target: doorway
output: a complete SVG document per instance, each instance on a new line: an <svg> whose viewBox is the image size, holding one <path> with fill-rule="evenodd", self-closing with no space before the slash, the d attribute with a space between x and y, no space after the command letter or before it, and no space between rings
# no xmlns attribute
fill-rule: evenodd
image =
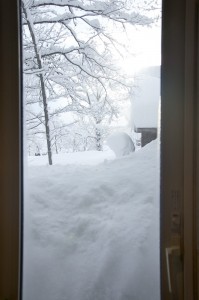
<svg viewBox="0 0 199 300"><path fill-rule="evenodd" d="M2 43L7 47L1 47L1 63L3 74L1 82L1 99L2 103L1 116L1 128L2 132L1 136L5 138L5 142L1 146L2 153L0 157L1 161L1 207L0 211L1 215L1 239L2 243L0 259L1 263L0 274L0 278L1 286L0 290L2 299L17 299L18 295L19 261L19 234L21 221L19 219L21 209L20 204L21 194L19 190L20 184L20 179L19 148L20 142L18 124L20 124L19 114L19 103L16 99L19 94L19 72L18 59L19 55L18 40L18 30L17 3L11 3L7 1L1 2L1 40L10 42L12 44ZM197 283L196 277L194 271L195 262L192 257L195 257L194 242L194 224L192 223L194 219L193 198L193 177L189 174L193 174L193 163L192 158L186 166L191 166L191 169L187 168L190 187L183 188L183 196L186 195L186 207L183 200L183 209L185 212L183 227L185 231L186 241L191 241L183 244L183 248L186 254L183 262L184 278L183 282L184 290L182 298L188 300L193 299L197 299L195 287ZM174 9L176 17L180 12L181 18L185 19L185 12L191 25L189 28L195 28L196 24L196 9L197 1L187 1L185 11L185 2L177 1L164 1L163 10L167 10L168 14L166 18L169 20L172 8ZM162 222L162 261L165 261L165 249L173 245L171 244L165 244L166 228L171 229L171 216L168 207L167 214L168 218L165 217ZM162 262L162 299L170 299L165 296L172 297L168 291L168 276L166 264ZM196 59L192 51L197 48L193 46L186 47L186 56L189 66L193 66L197 65L190 59ZM186 131L186 145L192 145L186 148L186 156L190 157L187 152L190 148L192 154L193 136ZM164 198L165 202L171 198L179 199L182 195L178 193L179 186L176 186L172 193L168 192L168 198ZM187 73L186 82L196 85L196 83L192 76L196 76L193 70ZM181 19L178 30L183 34L185 27ZM176 59L182 50L185 54L183 43L181 43L182 46L175 53ZM167 114L168 118L175 124L175 120L180 120L175 116ZM196 34L195 30L188 30L191 40ZM173 128L168 127L166 130L168 135L173 135ZM6 58L12 57L12 64L7 64ZM169 177L171 173L167 169L164 176ZM167 83L170 78L166 76L163 82ZM180 180L180 189L182 188L181 184L188 181ZM176 214L174 218L178 224L178 215ZM169 52L171 56L175 54L170 49ZM183 81L182 76L180 85L184 92L184 89L181 85ZM169 61L163 61L165 67ZM187 214L191 214L191 218L187 218ZM165 30L166 37L168 38L166 27ZM184 65L183 59L179 65ZM5 118L9 113L10 119ZM179 154L179 145L176 150ZM10 183L12 183L12 191L10 188ZM181 128L179 122L177 128ZM11 12L13 14L11 19L10 17ZM174 42L169 45L176 45ZM192 120L192 117L185 120ZM187 143L188 139L192 143ZM187 45L194 45L188 43L187 41ZM181 110L183 117L185 115ZM169 153L173 155L168 148ZM10 20L9 24L6 20ZM169 112L173 112L172 108ZM168 143L164 144L168 147ZM178 159L182 159L181 155ZM7 24L3 27L2 24ZM173 251L173 256L176 256ZM5 136L5 129L7 133Z"/></svg>

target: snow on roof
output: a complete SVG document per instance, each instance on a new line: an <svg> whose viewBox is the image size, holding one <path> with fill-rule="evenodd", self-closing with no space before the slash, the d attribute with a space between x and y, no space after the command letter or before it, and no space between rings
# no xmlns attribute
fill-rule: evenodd
<svg viewBox="0 0 199 300"><path fill-rule="evenodd" d="M158 121L158 115L160 96L160 66L153 66L142 70L137 74L135 82L136 86L134 97L132 103L132 108L133 122L136 128L152 128L157 127Z"/></svg>

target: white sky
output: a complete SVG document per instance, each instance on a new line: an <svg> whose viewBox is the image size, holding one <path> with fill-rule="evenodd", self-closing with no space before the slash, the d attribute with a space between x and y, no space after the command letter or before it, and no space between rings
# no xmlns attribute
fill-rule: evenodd
<svg viewBox="0 0 199 300"><path fill-rule="evenodd" d="M128 29L128 36L124 37L123 35L124 43L127 37L128 42L128 46L127 44L129 55L124 56L124 60L120 59L119 64L127 73L127 74L131 75L135 72L145 67L157 65L161 65L161 27L156 26L152 28L146 27L140 27L136 29L132 27Z"/></svg>

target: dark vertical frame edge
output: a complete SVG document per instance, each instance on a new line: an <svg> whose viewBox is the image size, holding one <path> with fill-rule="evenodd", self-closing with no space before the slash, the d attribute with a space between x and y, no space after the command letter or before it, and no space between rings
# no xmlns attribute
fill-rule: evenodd
<svg viewBox="0 0 199 300"><path fill-rule="evenodd" d="M24 130L23 126L24 122L24 114L23 91L23 52L22 29L22 22L21 5L21 1L23 0L17 0L18 8L18 33L19 41L18 45L19 49L19 55L20 55L18 63L19 65L19 87L20 85L19 92L19 177L20 183L19 202L20 200L19 207L19 211L20 220L19 218L20 225L19 223L20 228L19 235L19 292L18 296L19 300L22 300L23 296L23 259L24 237L24 180L23 182L24 174Z"/></svg>
<svg viewBox="0 0 199 300"><path fill-rule="evenodd" d="M20 288L22 285L22 241L23 220L22 209L22 196L23 192L22 179L23 174L22 163L22 139L23 135L22 130L22 119L23 115L22 111L21 98L22 87L21 74L22 67L21 62L21 56L20 17L20 0L14 1L0 0L0 63L1 67L0 78L0 134L1 138L0 153L0 246L0 300L17 300L21 298L22 289Z"/></svg>

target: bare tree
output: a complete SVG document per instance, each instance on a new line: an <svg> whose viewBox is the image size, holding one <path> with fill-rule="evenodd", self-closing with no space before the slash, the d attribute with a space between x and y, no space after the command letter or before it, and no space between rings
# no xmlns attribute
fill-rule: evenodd
<svg viewBox="0 0 199 300"><path fill-rule="evenodd" d="M109 127L112 121L118 117L119 113L119 105L123 101L125 101L129 92L128 86L123 85L121 91L121 86L115 84L115 86L110 86L110 82L108 81L102 86L96 79L92 78L87 78L86 82L81 81L81 83L77 86L73 101L73 111L78 113L78 115L85 116L85 118L81 118L81 123L85 123L87 126L87 139L91 139L95 141L95 146L96 150L101 151L103 148L103 140L106 135L107 128Z"/></svg>
<svg viewBox="0 0 199 300"><path fill-rule="evenodd" d="M22 0L23 23L24 45L24 61L25 89L27 89L27 104L29 108L37 102L42 103L43 109L43 113L38 113L37 117L34 121L36 126L44 125L45 131L49 164L52 164L52 152L50 126L50 115L54 113L49 111L49 102L65 98L65 108L61 107L56 109L55 114L69 109L73 110L75 96L79 82L88 78L92 78L97 81L106 92L106 82L122 82L121 78L118 78L117 71L109 59L107 61L107 55L112 56L112 52L116 50L117 41L113 38L110 28L114 26L125 29L125 24L138 25L149 25L155 20L150 15L150 11L155 9L154 4L156 1L145 0L140 11L135 1L121 0L75 0ZM33 78L33 80L27 79L28 77ZM95 135L99 136L97 130ZM37 93L38 99L35 98Z"/></svg>

